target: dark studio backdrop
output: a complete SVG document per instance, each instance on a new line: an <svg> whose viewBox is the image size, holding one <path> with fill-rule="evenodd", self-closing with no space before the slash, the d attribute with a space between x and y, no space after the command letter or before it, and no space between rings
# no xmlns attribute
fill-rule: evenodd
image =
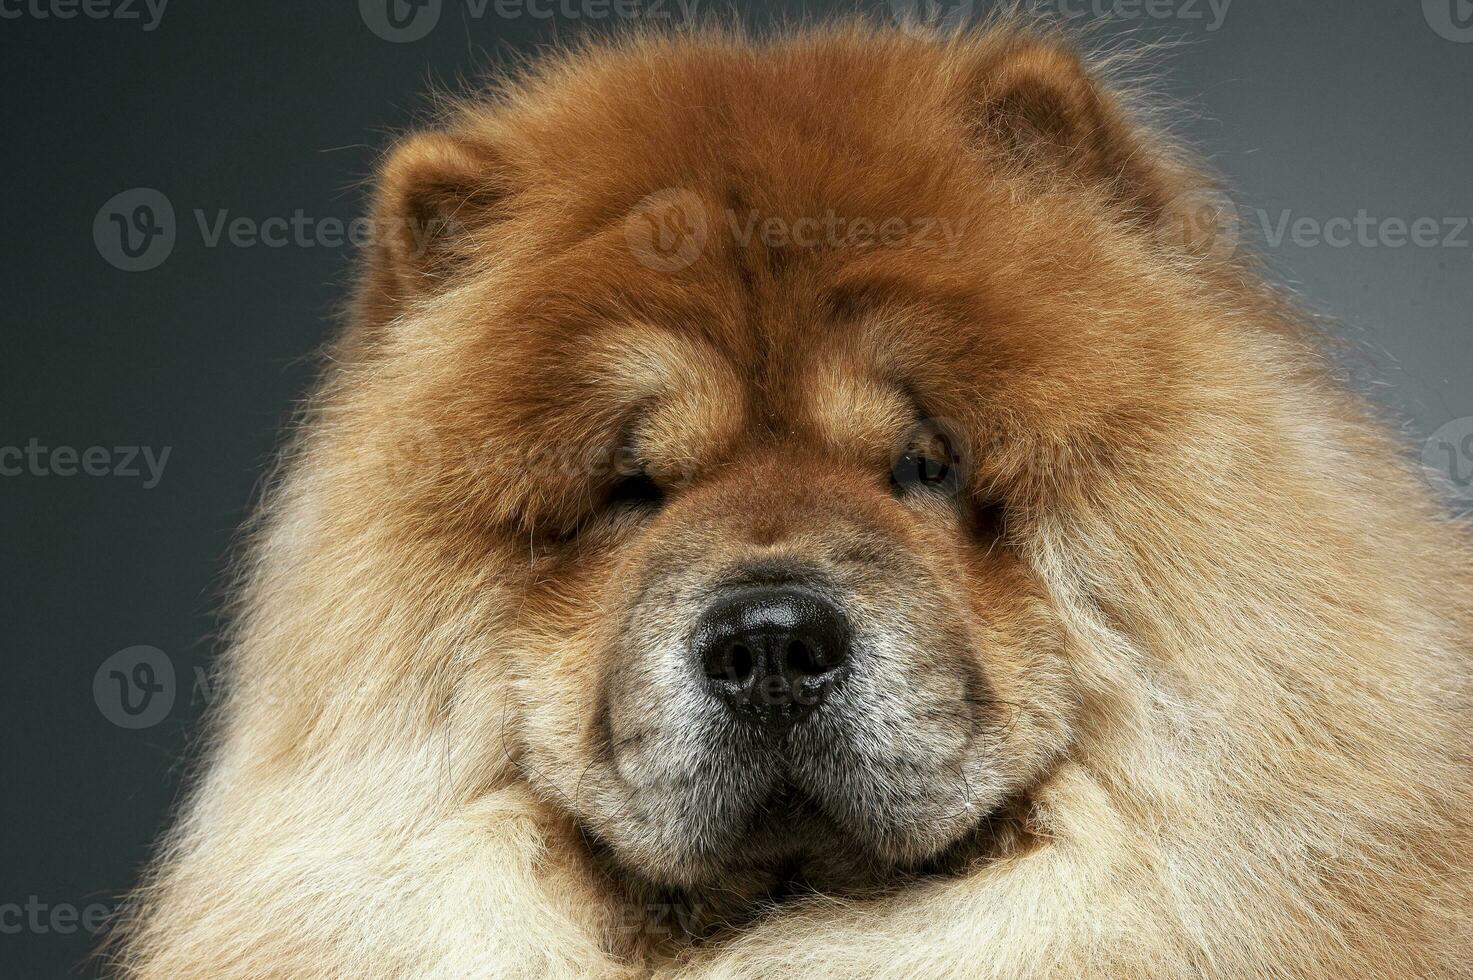
<svg viewBox="0 0 1473 980"><path fill-rule="evenodd" d="M677 25L720 10L696 0L211 0L0 0L0 147L5 221L0 238L0 584L4 636L0 977L83 976L102 921L136 877L179 789L185 749L211 693L201 674L212 657L224 561L281 429L307 385L350 271L349 224L363 209L361 182L387 137L426 109L423 92L539 46L644 19ZM1108 17L1101 40L1177 42L1159 68L1158 89L1176 103L1176 129L1207 154L1234 193L1233 232L1349 338L1374 393L1405 424L1409 447L1473 501L1473 15L1469 0L1046 0L1048 8L1092 22ZM752 26L835 12L836 7L750 1L735 9ZM985 0L959 0L941 12L952 21L982 16ZM862 7L882 20L925 0Z"/></svg>

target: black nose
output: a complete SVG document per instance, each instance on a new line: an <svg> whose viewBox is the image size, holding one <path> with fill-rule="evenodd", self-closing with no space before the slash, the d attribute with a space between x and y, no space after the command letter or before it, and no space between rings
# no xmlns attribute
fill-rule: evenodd
<svg viewBox="0 0 1473 980"><path fill-rule="evenodd" d="M765 727L782 727L811 712L829 694L845 670L849 644L848 624L840 610L832 603L808 591L790 586L761 586L736 589L716 601L701 618L694 633L693 649L712 690L739 715Z"/></svg>

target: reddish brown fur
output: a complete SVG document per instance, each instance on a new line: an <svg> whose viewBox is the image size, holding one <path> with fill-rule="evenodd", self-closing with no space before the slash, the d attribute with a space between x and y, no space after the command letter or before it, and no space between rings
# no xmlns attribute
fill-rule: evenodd
<svg viewBox="0 0 1473 980"><path fill-rule="evenodd" d="M639 39L555 57L493 96L466 100L386 160L374 214L390 234L368 258L354 313L248 564L211 767L139 903L123 961L133 976L700 974L1063 976L1455 976L1468 963L1473 906L1468 635L1473 627L1467 530L1445 519L1369 414L1339 386L1298 319L1243 259L1181 237L1207 184L1056 39L1005 26L946 42L853 26L758 43L727 35ZM749 882L727 881L729 931L702 922L705 944L634 928L654 865L632 842L610 867L586 835L610 819L587 772L625 717L599 707L631 662L621 644L651 583L776 554L850 567L874 609L905 601L985 681L987 704L1013 712L997 744L1005 817L937 880L918 883L875 858L871 881L846 854L817 869L834 883L828 901L792 902L753 924ZM968 476L961 509L896 503L887 474L915 401L965 441ZM905 228L868 247L742 242L727 213L796 222L832 213ZM668 192L707 228L689 265L657 268L631 239L648 195ZM627 441L669 493L665 509L647 521L609 520L599 509ZM955 829L938 827L936 842L894 838L897 870Z"/></svg>

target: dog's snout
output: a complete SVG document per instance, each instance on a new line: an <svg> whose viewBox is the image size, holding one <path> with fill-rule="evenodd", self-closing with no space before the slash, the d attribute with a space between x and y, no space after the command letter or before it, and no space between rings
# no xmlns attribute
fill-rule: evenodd
<svg viewBox="0 0 1473 980"><path fill-rule="evenodd" d="M694 633L693 650L713 692L739 715L765 727L782 727L811 712L828 695L844 671L849 653L849 631L846 619L837 606L821 596L794 586L761 586L736 589L716 600L701 618Z"/></svg>

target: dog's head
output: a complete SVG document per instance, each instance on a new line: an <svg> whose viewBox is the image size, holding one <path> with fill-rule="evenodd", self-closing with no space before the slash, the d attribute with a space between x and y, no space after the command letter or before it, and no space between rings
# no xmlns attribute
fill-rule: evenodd
<svg viewBox="0 0 1473 980"><path fill-rule="evenodd" d="M421 449L392 480L400 528L442 549L448 569L495 570L497 603L487 648L467 654L457 698L502 712L511 753L528 782L627 872L660 885L762 890L786 875L836 889L932 866L971 842L1068 752L1079 701L1066 660L1069 639L1046 574L1062 523L1092 506L1089 481L1161 435L1192 367L1191 293L1179 269L1191 246L1162 231L1178 217L1174 180L1076 59L1047 42L988 36L957 45L838 32L780 46L761 58L725 42L635 45L552 69L500 100L463 107L441 131L408 138L386 161L379 192L380 241L362 291L362 324L342 350L374 410L364 438Z"/></svg>

